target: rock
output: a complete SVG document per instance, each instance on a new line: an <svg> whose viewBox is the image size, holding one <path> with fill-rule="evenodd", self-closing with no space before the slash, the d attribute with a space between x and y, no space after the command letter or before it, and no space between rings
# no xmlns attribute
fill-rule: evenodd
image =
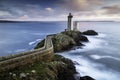
<svg viewBox="0 0 120 80"><path fill-rule="evenodd" d="M27 75L24 73L20 73L20 78L22 79L26 78Z"/></svg>
<svg viewBox="0 0 120 80"><path fill-rule="evenodd" d="M81 34L88 35L98 35L98 33L93 30L88 30L84 32Z"/></svg>
<svg viewBox="0 0 120 80"><path fill-rule="evenodd" d="M75 64L73 65L81 65L76 61L72 62Z"/></svg>
<svg viewBox="0 0 120 80"><path fill-rule="evenodd" d="M67 32L62 32L62 33L67 35L71 37L78 43L82 41L82 42L85 41L83 42L88 42L89 41L87 37L83 35L82 34L81 32L77 31L65 31Z"/></svg>
<svg viewBox="0 0 120 80"><path fill-rule="evenodd" d="M69 59L63 57L59 55L55 55L55 61L59 61L65 63L66 67L65 65L64 68L60 68L60 66L64 65L62 64L57 67L59 67L58 71L59 69L58 74L58 79L61 80L75 80L74 74L76 74L77 73L73 62Z"/></svg>
<svg viewBox="0 0 120 80"><path fill-rule="evenodd" d="M96 80L92 78L93 77L87 76L83 76L85 77L80 77L80 80Z"/></svg>
<svg viewBox="0 0 120 80"><path fill-rule="evenodd" d="M86 36L80 35L79 38L80 41L84 42L88 42L89 41L87 37Z"/></svg>
<svg viewBox="0 0 120 80"><path fill-rule="evenodd" d="M42 40L42 41L37 44L37 47L36 45L34 49L37 49L43 47L45 42L45 39Z"/></svg>
<svg viewBox="0 0 120 80"><path fill-rule="evenodd" d="M78 43L80 42L80 39L79 38L81 34L81 32L77 31L66 31L61 33L64 34L74 39L75 42Z"/></svg>
<svg viewBox="0 0 120 80"><path fill-rule="evenodd" d="M60 33L58 34L57 34L52 38L54 49L55 52L59 52L70 49L71 48L76 45L76 43L73 38L72 38L67 35Z"/></svg>
<svg viewBox="0 0 120 80"><path fill-rule="evenodd" d="M52 40L54 48L55 53L56 52L60 52L71 49L72 48L75 46L85 46L80 42L88 42L89 41L88 38L81 34L81 32L77 31L66 31L56 34L54 34ZM45 40L42 40L40 43L39 42L35 48L36 49L43 47L44 45Z"/></svg>

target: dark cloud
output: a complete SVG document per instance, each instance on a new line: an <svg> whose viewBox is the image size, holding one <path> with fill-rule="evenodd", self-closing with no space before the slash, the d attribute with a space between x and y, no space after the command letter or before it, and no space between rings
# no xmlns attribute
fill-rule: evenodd
<svg viewBox="0 0 120 80"><path fill-rule="evenodd" d="M93 6L100 5L101 3L101 1L99 0L62 0L65 2L61 4L63 5L62 6L65 8L62 8L70 11L85 11L92 10L96 7Z"/></svg>
<svg viewBox="0 0 120 80"><path fill-rule="evenodd" d="M113 15L116 14L114 15L119 14L120 14L120 5L112 5L114 6L110 6L104 7L101 9L106 10L105 13L105 14L109 14Z"/></svg>
<svg viewBox="0 0 120 80"><path fill-rule="evenodd" d="M41 18L45 17L48 18L59 16L58 17L64 16L70 12L74 13L75 15L79 15L81 16L86 15L88 16L93 15L97 15L97 13L91 12L102 7L101 9L106 11L102 14L108 15L106 14L119 14L120 10L119 6L114 6L103 7L104 6L105 6L105 4L112 4L113 2L113 0L4 0L0 0L0 19L9 18L14 19L23 18L21 19L30 18ZM118 0L114 0L117 3ZM102 4L104 3L104 5Z"/></svg>

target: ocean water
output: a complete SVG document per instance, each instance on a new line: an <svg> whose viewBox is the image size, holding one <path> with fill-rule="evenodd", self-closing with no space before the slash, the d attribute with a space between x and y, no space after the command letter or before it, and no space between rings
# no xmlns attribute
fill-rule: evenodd
<svg viewBox="0 0 120 80"><path fill-rule="evenodd" d="M34 48L37 44L39 42L43 39L44 39L47 34L52 34L57 33L63 31L65 27L64 25L67 25L63 22L27 22L21 23L17 22L19 23L0 23L0 56L4 56L14 54L21 52L30 50Z"/></svg>
<svg viewBox="0 0 120 80"><path fill-rule="evenodd" d="M63 55L63 56L72 60L75 64L77 72L82 76L88 75L96 79L97 80L119 80L120 78L120 35L120 22L79 22L78 26L80 31L84 31L90 29L92 29L98 32L100 34L97 36L87 36L90 42L84 43L82 43L86 45L82 47L84 48L82 49L77 49L64 52L60 53L55 53L58 54ZM43 39L47 34L51 34L58 33L62 31L66 28L66 22L30 22L25 23L0 23L0 56L4 56L12 54L16 54L16 53L33 49L37 43Z"/></svg>
<svg viewBox="0 0 120 80"><path fill-rule="evenodd" d="M82 43L86 45L82 47L84 48L83 49L69 50L71 51L64 52L60 55L62 55L67 58L72 59L70 60L74 61L76 68L78 72L81 76L85 76L88 75L92 77L97 80L120 80L120 35L120 22L80 22L78 26L79 26L79 30L83 31L85 30L92 29L98 32L100 34L97 36L87 36L89 40L89 42L87 43ZM58 54L60 54L59 52Z"/></svg>

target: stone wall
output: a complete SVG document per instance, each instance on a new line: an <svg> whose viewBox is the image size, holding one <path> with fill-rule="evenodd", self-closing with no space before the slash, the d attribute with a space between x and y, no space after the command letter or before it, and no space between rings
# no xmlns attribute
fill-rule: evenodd
<svg viewBox="0 0 120 80"><path fill-rule="evenodd" d="M52 36L47 36L45 40L45 43L43 47L39 49L27 52L24 52L24 55L19 56L7 59L8 60L2 61L0 63L0 71L12 70L13 69L23 66L30 64L34 64L34 63L39 61L44 62L50 61L54 55L54 51L52 42L51 37Z"/></svg>

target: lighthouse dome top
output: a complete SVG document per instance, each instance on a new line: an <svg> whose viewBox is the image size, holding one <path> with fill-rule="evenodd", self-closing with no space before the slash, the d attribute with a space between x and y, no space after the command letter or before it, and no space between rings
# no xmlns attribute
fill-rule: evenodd
<svg viewBox="0 0 120 80"><path fill-rule="evenodd" d="M70 12L68 17L72 18L73 17L71 13Z"/></svg>

